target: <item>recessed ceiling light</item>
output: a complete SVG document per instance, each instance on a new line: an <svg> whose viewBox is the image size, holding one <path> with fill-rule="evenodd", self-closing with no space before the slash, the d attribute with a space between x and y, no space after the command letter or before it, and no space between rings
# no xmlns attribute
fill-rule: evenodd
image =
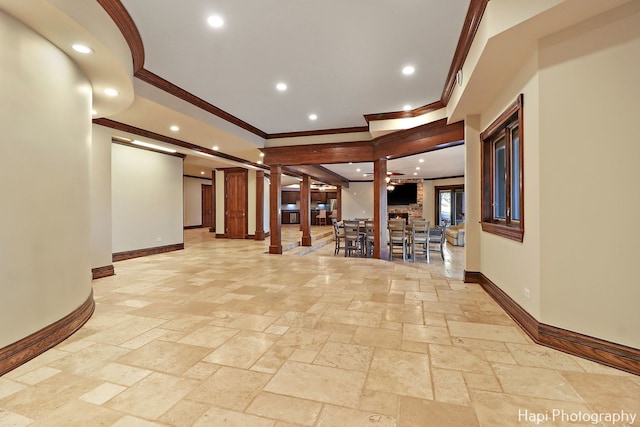
<svg viewBox="0 0 640 427"><path fill-rule="evenodd" d="M285 83L281 82L277 84L276 87L277 90L282 92L287 90L287 85Z"/></svg>
<svg viewBox="0 0 640 427"><path fill-rule="evenodd" d="M410 111L412 110L412 106L407 104L408 105L404 105L403 108L404 111Z"/></svg>
<svg viewBox="0 0 640 427"><path fill-rule="evenodd" d="M315 114L310 114L309 117L310 120L315 120L319 117Z"/></svg>
<svg viewBox="0 0 640 427"><path fill-rule="evenodd" d="M422 158L418 160L420 164L421 163L424 163L424 158L423 160Z"/></svg>
<svg viewBox="0 0 640 427"><path fill-rule="evenodd" d="M201 175L205 175L205 172L203 171L201 171Z"/></svg>
<svg viewBox="0 0 640 427"><path fill-rule="evenodd" d="M211 148L215 151L218 151L219 149L219 147L218 146L214 146Z"/></svg>
<svg viewBox="0 0 640 427"><path fill-rule="evenodd" d="M258 164L262 164L263 163L262 160L258 160L257 163Z"/></svg>
<svg viewBox="0 0 640 427"><path fill-rule="evenodd" d="M92 115L97 115L97 111L94 109L92 109L91 112Z"/></svg>
<svg viewBox="0 0 640 427"><path fill-rule="evenodd" d="M420 169L419 165L417 168L416 166L416 170L420 170Z"/></svg>
<svg viewBox="0 0 640 427"><path fill-rule="evenodd" d="M179 131L180 128L178 126L174 125L173 124L170 128L170 130L175 132Z"/></svg>
<svg viewBox="0 0 640 427"><path fill-rule="evenodd" d="M354 162L349 162L349 165L352 165L353 163Z"/></svg>
<svg viewBox="0 0 640 427"><path fill-rule="evenodd" d="M224 26L224 20L221 16L217 15L212 15L207 18L207 22L211 27L215 28L219 28L223 26Z"/></svg>
<svg viewBox="0 0 640 427"><path fill-rule="evenodd" d="M416 172L414 172L413 175L416 176L419 174Z"/></svg>
<svg viewBox="0 0 640 427"><path fill-rule="evenodd" d="M411 66L412 65L407 65L402 69L402 73L405 75L412 75L415 71L415 67Z"/></svg>
<svg viewBox="0 0 640 427"><path fill-rule="evenodd" d="M119 93L118 91L112 88L106 88L105 90L104 88L104 93L109 96L111 96L113 97L118 95Z"/></svg>
<svg viewBox="0 0 640 427"><path fill-rule="evenodd" d="M262 151L260 154L260 157L264 157L265 155L264 151L263 153Z"/></svg>
<svg viewBox="0 0 640 427"><path fill-rule="evenodd" d="M363 176L366 177L367 175L368 174L364 173Z"/></svg>
<svg viewBox="0 0 640 427"><path fill-rule="evenodd" d="M75 51L80 53L85 54L93 53L95 51L89 47L85 45L81 44L75 44L71 46Z"/></svg>
<svg viewBox="0 0 640 427"><path fill-rule="evenodd" d="M361 170L362 169L358 168L357 167L356 172L360 172Z"/></svg>

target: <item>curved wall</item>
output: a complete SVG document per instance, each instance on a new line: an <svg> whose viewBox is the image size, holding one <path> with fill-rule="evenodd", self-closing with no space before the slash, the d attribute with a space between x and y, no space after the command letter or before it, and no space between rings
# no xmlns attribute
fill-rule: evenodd
<svg viewBox="0 0 640 427"><path fill-rule="evenodd" d="M0 195L2 202L0 213L0 350L63 318L87 302L91 297L89 168L91 131L91 85L72 60L52 44L12 17L0 12L0 97L0 127L2 131L0 165Z"/></svg>

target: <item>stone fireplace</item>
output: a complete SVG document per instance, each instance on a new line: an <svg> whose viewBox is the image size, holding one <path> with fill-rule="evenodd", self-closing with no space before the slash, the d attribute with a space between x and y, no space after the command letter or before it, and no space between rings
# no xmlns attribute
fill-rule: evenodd
<svg viewBox="0 0 640 427"><path fill-rule="evenodd" d="M417 182L417 203L406 205L399 205L387 206L388 218L391 219L397 216L409 221L415 218L424 218L423 205L423 183L421 179L414 180L404 180L404 182Z"/></svg>

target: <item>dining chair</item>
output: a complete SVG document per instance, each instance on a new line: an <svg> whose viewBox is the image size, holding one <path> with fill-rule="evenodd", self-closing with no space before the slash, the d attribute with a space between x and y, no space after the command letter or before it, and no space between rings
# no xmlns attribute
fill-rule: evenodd
<svg viewBox="0 0 640 427"><path fill-rule="evenodd" d="M363 240L364 236L361 231L360 222L351 220L343 220L344 236L344 240L345 244L344 248L345 252L345 257L350 256L355 250L356 256L360 256L363 252Z"/></svg>
<svg viewBox="0 0 640 427"><path fill-rule="evenodd" d="M406 261L407 251L407 245L406 224L403 218L399 220L389 220L388 224L389 240L389 260L393 260L394 248L401 248L403 261Z"/></svg>
<svg viewBox="0 0 640 427"><path fill-rule="evenodd" d="M334 235L335 244L334 255L338 255L340 248L345 249L344 243L345 235L344 230L340 223L339 223L334 219L332 219L332 223Z"/></svg>
<svg viewBox="0 0 640 427"><path fill-rule="evenodd" d="M430 221L420 220L413 219L411 226L410 241L412 261L415 262L417 253L419 253L426 256L427 263L430 259L428 247L430 223Z"/></svg>
<svg viewBox="0 0 640 427"><path fill-rule="evenodd" d="M365 257L372 257L373 254L373 250L375 242L375 229L373 220L367 220L364 222L365 242Z"/></svg>
<svg viewBox="0 0 640 427"><path fill-rule="evenodd" d="M327 225L327 213L326 209L321 209L316 217L318 225Z"/></svg>
<svg viewBox="0 0 640 427"><path fill-rule="evenodd" d="M445 259L444 256L444 249L445 235L446 223L441 226L435 226L429 230L428 247L428 252L439 252L444 262ZM430 257L428 254L428 261L430 261Z"/></svg>

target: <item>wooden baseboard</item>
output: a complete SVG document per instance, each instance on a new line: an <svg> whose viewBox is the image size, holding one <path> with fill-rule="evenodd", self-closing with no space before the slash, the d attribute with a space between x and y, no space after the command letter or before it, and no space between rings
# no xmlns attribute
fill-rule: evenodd
<svg viewBox="0 0 640 427"><path fill-rule="evenodd" d="M630 347L539 322L481 272L465 272L464 281L471 283L478 283L536 343L545 346L589 360L640 376L640 349Z"/></svg>
<svg viewBox="0 0 640 427"><path fill-rule="evenodd" d="M225 238L228 236L225 234L217 234L216 233L215 238Z"/></svg>
<svg viewBox="0 0 640 427"><path fill-rule="evenodd" d="M179 243L181 244L176 244L157 247L114 253L112 255L112 261L115 262L121 261L133 258L141 257L184 249L184 243Z"/></svg>
<svg viewBox="0 0 640 427"><path fill-rule="evenodd" d="M61 319L30 335L12 344L0 349L0 376L14 369L63 341L79 329L91 316L95 308L95 304L92 290L89 296L82 305Z"/></svg>
<svg viewBox="0 0 640 427"><path fill-rule="evenodd" d="M95 280L101 278L115 275L114 265L109 265L107 266L100 267L94 268L92 268L92 279Z"/></svg>
<svg viewBox="0 0 640 427"><path fill-rule="evenodd" d="M188 229L192 229L203 228L203 226L201 225L192 225L190 226L185 226L182 228L186 230Z"/></svg>

